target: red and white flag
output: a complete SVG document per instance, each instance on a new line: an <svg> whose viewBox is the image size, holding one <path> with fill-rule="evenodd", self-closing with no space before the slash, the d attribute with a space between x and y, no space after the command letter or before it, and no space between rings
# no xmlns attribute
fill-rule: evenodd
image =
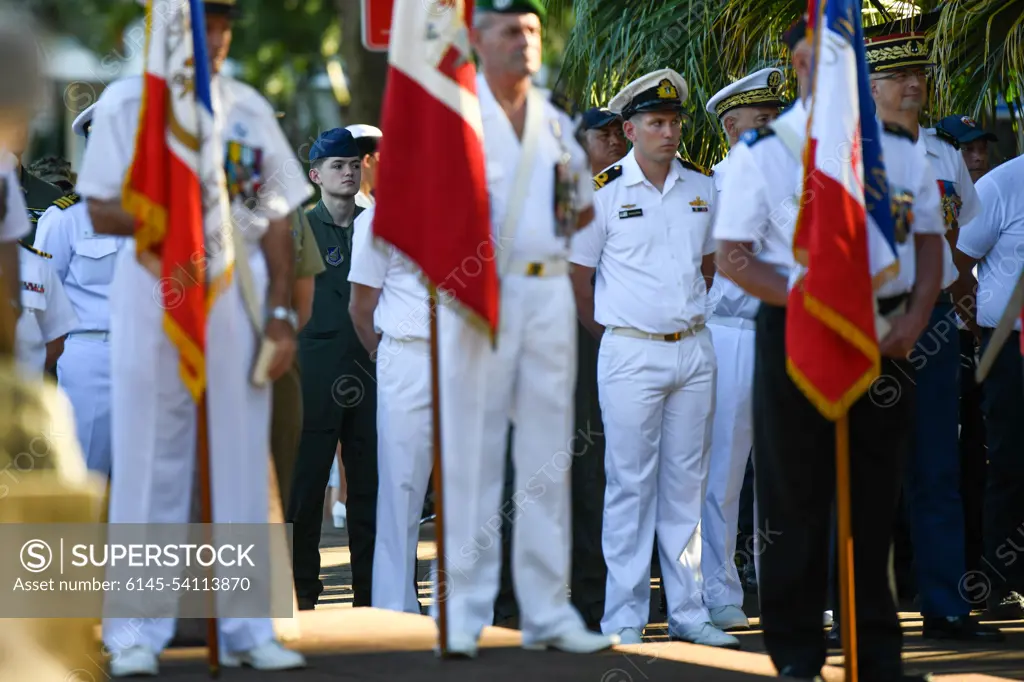
<svg viewBox="0 0 1024 682"><path fill-rule="evenodd" d="M472 0L395 0L390 38L388 77L382 112L381 163L375 197L374 235L392 244L414 262L445 299L452 299L464 310L484 323L494 337L498 315L498 282L487 189L481 116L469 38Z"/></svg>

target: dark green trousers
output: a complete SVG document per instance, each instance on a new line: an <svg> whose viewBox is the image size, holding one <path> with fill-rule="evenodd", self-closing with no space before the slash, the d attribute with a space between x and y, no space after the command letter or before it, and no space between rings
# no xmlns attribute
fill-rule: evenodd
<svg viewBox="0 0 1024 682"><path fill-rule="evenodd" d="M299 600L316 602L322 592L319 546L325 494L337 445L340 441L347 486L347 528L351 558L354 606L370 606L378 488L375 372L364 351L360 354L352 348L350 341L339 337L317 338L302 337L299 354L302 371L303 426L298 457L293 473L287 520L293 524L293 552L296 592Z"/></svg>

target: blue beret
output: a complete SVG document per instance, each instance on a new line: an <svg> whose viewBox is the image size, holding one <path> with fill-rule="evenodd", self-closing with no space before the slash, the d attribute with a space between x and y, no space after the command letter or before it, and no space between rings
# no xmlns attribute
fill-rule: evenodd
<svg viewBox="0 0 1024 682"><path fill-rule="evenodd" d="M312 146L309 153L309 162L322 158L341 157L349 158L362 156L351 132L343 128L335 128L324 132L319 136Z"/></svg>

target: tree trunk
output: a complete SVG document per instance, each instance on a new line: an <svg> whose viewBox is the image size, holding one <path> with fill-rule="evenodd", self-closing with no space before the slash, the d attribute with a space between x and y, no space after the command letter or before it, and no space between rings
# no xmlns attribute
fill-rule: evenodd
<svg viewBox="0 0 1024 682"><path fill-rule="evenodd" d="M381 107L387 71L387 54L367 51L362 45L361 34L361 3L356 0L335 0L340 19L341 34L340 54L348 80L351 101L347 107L342 107L342 116L347 124L361 123L379 126Z"/></svg>

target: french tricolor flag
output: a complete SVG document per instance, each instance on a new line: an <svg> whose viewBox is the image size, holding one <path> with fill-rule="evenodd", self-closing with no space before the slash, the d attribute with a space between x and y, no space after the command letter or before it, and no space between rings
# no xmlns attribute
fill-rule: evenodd
<svg viewBox="0 0 1024 682"><path fill-rule="evenodd" d="M870 90L864 47L860 0L809 0L808 31L813 44L812 91L804 161L803 196L794 239L795 256L802 269L789 294L786 337L789 375L824 416L837 421L868 388L880 372L879 334L876 325L875 288L899 272L887 178L881 155L881 132Z"/></svg>
<svg viewBox="0 0 1024 682"><path fill-rule="evenodd" d="M229 234L229 210L223 176L222 149L215 129L202 0L148 0L146 15L146 47L142 105L134 158L125 180L123 203L126 210L137 217L135 237L139 260L145 264L158 263L165 314L163 327L179 351L181 378L197 402L206 386L205 350L208 291L221 290L215 280L228 277L233 256Z"/></svg>

